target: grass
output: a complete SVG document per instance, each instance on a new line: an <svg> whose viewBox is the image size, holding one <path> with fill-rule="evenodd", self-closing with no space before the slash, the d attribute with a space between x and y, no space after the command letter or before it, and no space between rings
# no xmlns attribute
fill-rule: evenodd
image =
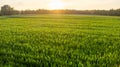
<svg viewBox="0 0 120 67"><path fill-rule="evenodd" d="M18 15L16 16L1 16L0 19L0 66L3 67L119 67L120 65L120 17L110 16L112 17L107 16L103 16L85 15Z"/></svg>

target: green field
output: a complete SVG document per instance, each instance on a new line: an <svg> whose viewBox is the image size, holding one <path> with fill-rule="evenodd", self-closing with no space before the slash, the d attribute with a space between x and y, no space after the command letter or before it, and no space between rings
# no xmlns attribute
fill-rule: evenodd
<svg viewBox="0 0 120 67"><path fill-rule="evenodd" d="M8 16L1 16L0 19L0 67L120 67L120 17L112 16L105 16L85 15L50 15L45 14L47 15L28 15Z"/></svg>

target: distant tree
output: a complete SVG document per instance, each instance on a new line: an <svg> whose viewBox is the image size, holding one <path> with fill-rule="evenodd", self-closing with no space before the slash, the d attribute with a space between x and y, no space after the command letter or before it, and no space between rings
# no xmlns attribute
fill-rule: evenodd
<svg viewBox="0 0 120 67"><path fill-rule="evenodd" d="M1 15L12 15L14 11L15 10L8 5L5 5L1 7Z"/></svg>
<svg viewBox="0 0 120 67"><path fill-rule="evenodd" d="M120 16L120 9L117 9L116 11L116 15L119 16Z"/></svg>
<svg viewBox="0 0 120 67"><path fill-rule="evenodd" d="M1 10L0 12L0 17L1 15Z"/></svg>
<svg viewBox="0 0 120 67"><path fill-rule="evenodd" d="M58 10L48 10L44 9L32 10L24 10L20 11L18 10L14 10L11 6L7 5L5 5L1 7L0 15L12 15L17 14L15 15L22 14L80 14L93 15L101 15L114 16L120 16L120 9L116 9L104 10L73 10L75 9L71 10L70 9Z"/></svg>

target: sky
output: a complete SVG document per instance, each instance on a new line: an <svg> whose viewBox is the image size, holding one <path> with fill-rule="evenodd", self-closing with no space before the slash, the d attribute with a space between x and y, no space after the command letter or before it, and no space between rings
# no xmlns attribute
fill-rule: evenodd
<svg viewBox="0 0 120 67"><path fill-rule="evenodd" d="M120 8L120 0L0 0L0 7L4 5L9 5L13 7L15 7L13 8L18 10L33 9L71 9L84 10L88 10L99 9L103 10L101 9L107 9L105 10L111 9L115 9Z"/></svg>

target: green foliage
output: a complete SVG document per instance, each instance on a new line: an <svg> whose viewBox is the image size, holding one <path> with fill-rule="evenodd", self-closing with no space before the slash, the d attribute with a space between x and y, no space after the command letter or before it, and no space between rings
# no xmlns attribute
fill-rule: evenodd
<svg viewBox="0 0 120 67"><path fill-rule="evenodd" d="M19 16L8 16L0 17L0 67L119 67L120 65L120 33L120 17L97 16L77 15L27 15L21 16L17 15Z"/></svg>

